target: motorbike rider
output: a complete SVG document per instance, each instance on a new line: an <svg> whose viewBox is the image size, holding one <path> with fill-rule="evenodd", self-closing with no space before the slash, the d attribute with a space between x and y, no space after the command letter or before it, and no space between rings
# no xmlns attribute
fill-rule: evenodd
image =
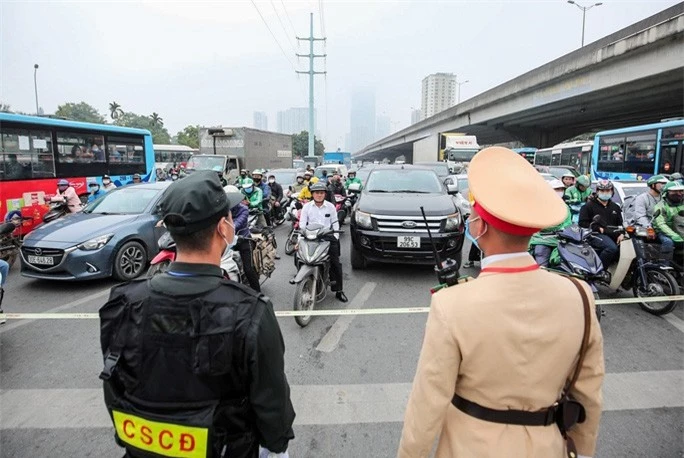
<svg viewBox="0 0 684 458"><path fill-rule="evenodd" d="M329 180L328 189L328 198L331 203L336 204L335 195L346 196L346 190L344 186L341 182L341 178L339 172L335 171L332 176Z"/></svg>
<svg viewBox="0 0 684 458"><path fill-rule="evenodd" d="M4 312L2 308L2 303L4 295L4 285L6 282L10 266L4 259L0 259L0 325L6 323L6 319L4 315Z"/></svg>
<svg viewBox="0 0 684 458"><path fill-rule="evenodd" d="M575 184L575 175L569 170L562 175L561 180L563 184L565 189L569 188Z"/></svg>
<svg viewBox="0 0 684 458"><path fill-rule="evenodd" d="M656 205L660 202L662 189L669 181L668 179L661 175L655 175L647 180L647 185L649 189L635 198L633 203L634 207L634 214L635 224L645 228L651 226L651 222Z"/></svg>
<svg viewBox="0 0 684 458"><path fill-rule="evenodd" d="M565 194L565 199L567 204L575 204L584 203L588 200L586 199L593 193L590 187L591 183L588 177L584 175L580 175L575 181L575 184L566 189Z"/></svg>
<svg viewBox="0 0 684 458"><path fill-rule="evenodd" d="M339 230L339 222L336 211L335 206L326 200L327 189L323 182L319 182L311 185L310 190L313 196L313 200L304 205L300 213L300 227L305 228L312 223L321 225L325 227L330 227L334 230ZM343 290L343 275L342 266L339 259L340 251L339 234L334 234L334 238L330 242L330 272L331 290L336 293L336 298L342 302L347 302L348 300Z"/></svg>
<svg viewBox="0 0 684 458"><path fill-rule="evenodd" d="M572 215L568 206L566 219L558 225L543 229L538 233L533 235L530 241L530 247L533 248L533 255L536 261L540 266L545 267L555 264L551 259L554 248L558 246L558 239L552 236L555 232L559 231L572 224ZM564 183L559 180L553 180L548 183L560 199L563 199L566 188Z"/></svg>
<svg viewBox="0 0 684 458"><path fill-rule="evenodd" d="M106 193L106 191L102 190L101 189L99 184L95 181L90 181L89 186L90 194L87 201L88 203L92 202L100 197Z"/></svg>
<svg viewBox="0 0 684 458"><path fill-rule="evenodd" d="M684 185L676 181L673 181L666 184L663 189L663 199L655 206L654 213L655 217L653 221L653 226L662 245L661 250L664 258L669 259L676 245L680 247L684 244L684 209Z"/></svg>
<svg viewBox="0 0 684 458"><path fill-rule="evenodd" d="M222 256L236 241L230 209L241 202L240 194L225 194L214 171L198 171L170 185L159 205L164 224L177 244L177 257L167 271L149 279L136 280L113 288L108 302L100 309L101 343L105 364L100 378L104 380L105 403L115 426L117 443L126 448L126 457L161 456L157 451L173 443L177 453L198 456L197 448L204 447L201 456L222 456L256 458L262 445L262 454L277 453L287 456L288 442L294 438L292 427L295 415L290 398L290 390L284 370L284 342L270 299L237 283L225 280L219 265ZM154 434L145 433L146 423L153 423Z"/></svg>
<svg viewBox="0 0 684 458"><path fill-rule="evenodd" d="M581 209L579 215L579 226L589 228L599 233L594 234L590 242L592 246L597 252L606 270L611 265L618 256L618 245L624 239L624 235L617 231L615 227L621 227L623 224L622 212L620 207L612 200L614 193L614 188L612 182L606 179L601 179L597 185L597 195L587 200L587 202ZM599 218L598 222L594 223L593 218L598 215Z"/></svg>
<svg viewBox="0 0 684 458"><path fill-rule="evenodd" d="M345 189L348 189L351 184L358 183L361 187L358 189L362 189L362 184L361 179L356 177L356 172L354 171L349 171L348 173L348 177L344 184Z"/></svg>
<svg viewBox="0 0 684 458"><path fill-rule="evenodd" d="M103 175L102 180L103 185L102 188L107 192L113 189L116 189L117 187L112 181L109 175Z"/></svg>
<svg viewBox="0 0 684 458"><path fill-rule="evenodd" d="M64 199L70 212L73 213L79 212L82 208L80 199L74 188L69 183L66 179L60 179L57 184L56 198L58 196Z"/></svg>
<svg viewBox="0 0 684 458"><path fill-rule="evenodd" d="M296 176L296 182L290 186L292 190L293 193L300 193L307 185L304 180L304 174L299 172L298 172Z"/></svg>
<svg viewBox="0 0 684 458"><path fill-rule="evenodd" d="M271 174L268 177L268 185L270 188L271 193L271 197L273 201L273 205L277 213L282 214L281 204L280 203L284 195L282 186L277 181L275 175Z"/></svg>
<svg viewBox="0 0 684 458"><path fill-rule="evenodd" d="M267 225L271 226L270 217L270 205L271 189L267 183L263 179L265 172L263 169L255 169L252 173L252 179L256 187L260 188L262 192L263 206L264 217Z"/></svg>
<svg viewBox="0 0 684 458"><path fill-rule="evenodd" d="M242 201L230 210L235 228L235 236L239 237L235 247L238 251L242 261L243 269L248 280L251 288L260 293L259 275L255 270L253 265L252 250L250 241L251 235L248 225L249 211L248 206ZM236 186L229 185L223 188L227 194L240 192Z"/></svg>

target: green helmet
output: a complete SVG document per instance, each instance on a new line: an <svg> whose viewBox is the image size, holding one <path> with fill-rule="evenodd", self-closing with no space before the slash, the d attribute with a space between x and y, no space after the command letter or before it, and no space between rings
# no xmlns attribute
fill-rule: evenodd
<svg viewBox="0 0 684 458"><path fill-rule="evenodd" d="M576 185L580 185L586 188L588 188L591 184L590 180L589 179L586 175L582 175L576 178Z"/></svg>
<svg viewBox="0 0 684 458"><path fill-rule="evenodd" d="M668 179L665 177L661 175L655 175L653 176L647 180L647 184L648 186L652 186L658 183L662 183L664 184L668 183Z"/></svg>
<svg viewBox="0 0 684 458"><path fill-rule="evenodd" d="M666 193L670 191L680 191L684 190L684 184L679 183L674 181L670 181L672 182L668 182L664 187L663 186L662 193Z"/></svg>

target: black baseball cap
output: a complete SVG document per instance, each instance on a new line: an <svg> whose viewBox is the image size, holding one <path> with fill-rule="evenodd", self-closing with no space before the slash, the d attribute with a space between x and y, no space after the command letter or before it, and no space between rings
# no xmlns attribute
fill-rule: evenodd
<svg viewBox="0 0 684 458"><path fill-rule="evenodd" d="M186 235L199 231L217 223L221 218L226 216L230 210L241 202L243 198L241 193L226 193L216 173L209 171L198 171L181 180L173 182L167 190L158 205L166 228L172 234Z"/></svg>

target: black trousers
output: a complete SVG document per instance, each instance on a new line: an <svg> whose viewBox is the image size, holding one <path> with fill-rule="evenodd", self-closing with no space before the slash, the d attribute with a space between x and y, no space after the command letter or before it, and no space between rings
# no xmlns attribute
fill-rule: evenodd
<svg viewBox="0 0 684 458"><path fill-rule="evenodd" d="M481 259L481 253L480 251L475 244L471 244L471 246L468 257L468 261L474 262L477 261L479 262Z"/></svg>
<svg viewBox="0 0 684 458"><path fill-rule="evenodd" d="M343 273L341 264L340 259L340 241L336 239L330 242L331 243L329 252L330 256L330 281L335 283L331 286L331 290L335 292L339 291L343 291Z"/></svg>
<svg viewBox="0 0 684 458"><path fill-rule="evenodd" d="M240 254L242 261L244 271L251 288L260 293L259 277L258 273L254 269L252 257L252 252L250 240L241 238L236 245L236 248Z"/></svg>

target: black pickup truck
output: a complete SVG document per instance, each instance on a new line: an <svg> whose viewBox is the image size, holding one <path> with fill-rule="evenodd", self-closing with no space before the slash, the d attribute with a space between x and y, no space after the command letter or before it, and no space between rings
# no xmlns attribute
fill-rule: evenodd
<svg viewBox="0 0 684 458"><path fill-rule="evenodd" d="M357 202L353 209L350 227L352 240L350 257L352 269L364 269L369 261L394 263L431 264L435 262L433 249L420 208L424 208L430 230L440 259L453 258L460 267L464 233L464 221L453 196L459 192L456 185L445 185L431 168L408 165L378 165L373 168L364 185Z"/></svg>

